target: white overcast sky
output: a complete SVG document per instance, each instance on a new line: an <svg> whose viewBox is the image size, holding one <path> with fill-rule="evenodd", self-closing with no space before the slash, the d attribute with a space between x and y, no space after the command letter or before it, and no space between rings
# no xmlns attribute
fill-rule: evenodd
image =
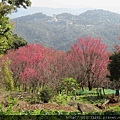
<svg viewBox="0 0 120 120"><path fill-rule="evenodd" d="M46 7L61 8L94 8L110 10L115 11L120 11L120 0L31 0L33 8L34 7L36 6L41 7Z"/></svg>

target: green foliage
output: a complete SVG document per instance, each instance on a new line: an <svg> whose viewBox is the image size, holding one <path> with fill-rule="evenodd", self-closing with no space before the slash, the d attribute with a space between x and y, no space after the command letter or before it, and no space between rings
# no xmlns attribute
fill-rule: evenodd
<svg viewBox="0 0 120 120"><path fill-rule="evenodd" d="M18 99L16 98L14 98L12 99L9 94L7 100L8 106L11 105L13 106L17 104L18 103Z"/></svg>
<svg viewBox="0 0 120 120"><path fill-rule="evenodd" d="M0 54L2 54L7 52L7 50L12 49L18 49L20 47L27 45L27 43L23 38L19 38L16 34L10 33L12 34L8 34L7 37L7 39L5 36L1 37L0 42Z"/></svg>
<svg viewBox="0 0 120 120"><path fill-rule="evenodd" d="M10 61L8 58L6 61L2 61L2 69L3 73L4 81L6 88L6 89L12 91L10 90L14 90L14 83L12 75L12 71L9 69Z"/></svg>
<svg viewBox="0 0 120 120"><path fill-rule="evenodd" d="M96 91L92 91L94 90L90 91L87 89L86 88L83 92L83 90L78 90L77 88L76 93L76 95L87 95L92 94L96 94Z"/></svg>
<svg viewBox="0 0 120 120"><path fill-rule="evenodd" d="M68 92L75 91L76 91L76 90L79 86L79 85L75 79L73 78L64 78L60 86L62 90L66 90L66 94L68 95Z"/></svg>
<svg viewBox="0 0 120 120"><path fill-rule="evenodd" d="M24 101L26 101L32 104L40 104L41 103L40 94L36 93L32 94Z"/></svg>
<svg viewBox="0 0 120 120"><path fill-rule="evenodd" d="M11 24L9 18L6 16L10 13L11 13L13 8L5 3L4 2L0 2L0 54L4 53L8 48L9 50L8 40L8 36L11 35Z"/></svg>
<svg viewBox="0 0 120 120"><path fill-rule="evenodd" d="M3 36L7 34L6 33L11 29L10 21L8 17L7 16L8 14L12 12L13 8L5 3L4 2L0 2L0 38L3 34Z"/></svg>
<svg viewBox="0 0 120 120"><path fill-rule="evenodd" d="M113 107L108 109L108 111L117 112L119 112L120 111L120 107L119 106L115 106Z"/></svg>
<svg viewBox="0 0 120 120"><path fill-rule="evenodd" d="M58 105L63 104L65 104L71 100L71 97L64 94L58 94L58 95L54 97L52 101L58 104Z"/></svg>
<svg viewBox="0 0 120 120"><path fill-rule="evenodd" d="M51 110L48 111L44 109L40 110L27 110L22 112L20 111L16 111L18 112L13 111L13 107L11 106L9 106L7 110L1 111L0 110L0 115L22 115L21 119L23 117L25 119L27 119L29 115L29 120L30 118L34 119L38 119L38 118L40 119L55 120L53 119L58 120L60 119L64 120L64 119L66 120L66 117L70 119L80 119L86 117L84 118L88 117L90 119L91 117L91 120L93 116L94 118L95 119L102 118L104 117L105 119L105 116L113 115L114 118L114 115L120 115L120 110L116 111L112 110L110 110L103 112L90 112L82 114L83 113L78 112L74 111L76 112L67 112L63 111ZM17 117L15 116L12 118L14 119ZM41 115L39 116L33 116L35 115ZM83 116L80 116L81 115ZM96 115L98 116L95 116Z"/></svg>
<svg viewBox="0 0 120 120"><path fill-rule="evenodd" d="M45 86L40 93L40 97L41 101L45 102L43 103L48 103L49 101L50 100L51 100L54 95L54 93L52 89L50 87L46 86Z"/></svg>
<svg viewBox="0 0 120 120"><path fill-rule="evenodd" d="M12 35L12 39L11 48L15 49L19 49L17 48L27 45L27 43L24 39L17 36L17 34L13 34L15 35Z"/></svg>
<svg viewBox="0 0 120 120"><path fill-rule="evenodd" d="M0 115L3 115L4 113L3 109L3 105L0 105Z"/></svg>
<svg viewBox="0 0 120 120"><path fill-rule="evenodd" d="M8 48L9 50L8 42L7 42L5 37L1 39L0 40L0 54L1 54L5 53Z"/></svg>
<svg viewBox="0 0 120 120"><path fill-rule="evenodd" d="M6 115L13 115L14 113L13 114L13 109L12 105L9 105L6 112Z"/></svg>
<svg viewBox="0 0 120 120"><path fill-rule="evenodd" d="M0 54L4 53L8 48L9 50L8 37L10 34L11 36L11 32L9 32L11 29L11 25L8 17L4 16L1 15L1 12L0 14Z"/></svg>
<svg viewBox="0 0 120 120"><path fill-rule="evenodd" d="M106 98L107 100L107 96L103 96L102 98L98 98L96 91L96 89L94 89L91 91L88 90L88 88L85 88L84 91L78 90L80 89L76 90L77 100L78 102L87 103L96 104L100 104L101 103L102 104L103 103ZM105 91L106 95L109 94L114 94L115 92L115 90L109 89L107 89L103 90Z"/></svg>
<svg viewBox="0 0 120 120"><path fill-rule="evenodd" d="M44 109L43 108L40 112L40 115L47 115L47 111Z"/></svg>
<svg viewBox="0 0 120 120"><path fill-rule="evenodd" d="M7 98L5 101L2 101L2 105L5 105L3 106L9 108L9 110L13 108L11 107L18 104L18 99L16 98L11 98L9 94Z"/></svg>
<svg viewBox="0 0 120 120"><path fill-rule="evenodd" d="M1 54L5 53L8 49L13 48L19 48L17 47L26 45L25 41L22 40L24 39L19 38L19 40L18 40L18 36L16 39L16 35L14 35L11 29L12 29L12 25L9 18L8 16L7 18L8 14L9 14L16 10L18 9L16 8L23 6L25 8L26 8L31 5L31 4L30 0L16 0L18 1L10 0L2 0L0 3L0 54ZM18 41L16 42L17 39Z"/></svg>
<svg viewBox="0 0 120 120"><path fill-rule="evenodd" d="M115 94L115 90L109 89L105 89L105 93L108 94Z"/></svg>
<svg viewBox="0 0 120 120"><path fill-rule="evenodd" d="M108 69L110 73L110 76L107 77L109 77L111 81L115 81L119 82L120 78L120 53L119 53L116 52L112 54L109 59L110 59L110 63L108 65Z"/></svg>
<svg viewBox="0 0 120 120"><path fill-rule="evenodd" d="M7 4L7 5L11 7L15 10L18 10L16 9L22 7L26 8L30 6L31 4L30 0L2 0L2 2Z"/></svg>

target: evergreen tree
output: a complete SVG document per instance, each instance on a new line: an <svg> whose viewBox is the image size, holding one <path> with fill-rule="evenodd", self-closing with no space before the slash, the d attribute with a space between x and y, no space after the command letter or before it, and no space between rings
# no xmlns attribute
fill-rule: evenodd
<svg viewBox="0 0 120 120"><path fill-rule="evenodd" d="M113 80L118 81L120 80L120 53L115 52L115 53L112 54L109 59L110 59L110 63L109 63L108 67L110 74L108 77L109 77L111 81L115 81Z"/></svg>
<svg viewBox="0 0 120 120"><path fill-rule="evenodd" d="M117 45L117 48L115 45L116 50L117 51L113 53L109 58L110 59L110 63L108 65L108 69L110 73L110 75L108 75L108 77L111 81L115 82L116 91L115 95L118 96L119 96L120 82L120 46Z"/></svg>

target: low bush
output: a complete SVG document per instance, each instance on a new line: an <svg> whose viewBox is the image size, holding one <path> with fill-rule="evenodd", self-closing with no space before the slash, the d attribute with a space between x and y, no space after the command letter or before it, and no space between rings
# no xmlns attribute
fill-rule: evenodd
<svg viewBox="0 0 120 120"><path fill-rule="evenodd" d="M71 97L66 95L67 94L59 94L53 98L52 102L54 102L58 104L58 105L65 104L71 100Z"/></svg>
<svg viewBox="0 0 120 120"><path fill-rule="evenodd" d="M50 102L48 101L51 100L54 95L54 94L53 90L49 87L45 86L47 87L44 87L40 93L40 100L45 103L46 103Z"/></svg>

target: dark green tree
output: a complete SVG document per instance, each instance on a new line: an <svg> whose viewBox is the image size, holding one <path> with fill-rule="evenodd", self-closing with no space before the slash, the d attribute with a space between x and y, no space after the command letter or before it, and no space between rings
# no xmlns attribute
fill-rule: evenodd
<svg viewBox="0 0 120 120"><path fill-rule="evenodd" d="M109 77L111 81L115 81L113 80L119 81L120 79L120 53L119 53L116 52L112 54L109 59L110 59L110 62L108 66L109 72L110 72L110 76Z"/></svg>
<svg viewBox="0 0 120 120"><path fill-rule="evenodd" d="M11 12L15 12L18 10L16 9L22 7L26 8L30 6L31 4L30 0L2 0L2 2L0 2L0 35L5 35L9 30L10 32L11 27L9 17L8 19L7 15L13 13Z"/></svg>
<svg viewBox="0 0 120 120"><path fill-rule="evenodd" d="M10 44L8 41L10 48L14 49L18 49L20 47L27 45L27 42L22 38L17 36L17 34L15 34L11 36L11 39Z"/></svg>
<svg viewBox="0 0 120 120"><path fill-rule="evenodd" d="M30 6L31 4L30 0L2 0L0 3L0 54L1 54L5 53L8 49L13 48L16 46L17 48L21 45L23 46L24 43L22 39L17 42L15 39L16 37L17 36L13 34L12 29L12 25L8 16L8 14L12 14L10 13L18 11L17 10L17 8L24 7L22 8L26 8ZM15 40L14 42L12 41ZM12 44L13 42L13 46ZM18 37L17 38L18 40Z"/></svg>
<svg viewBox="0 0 120 120"><path fill-rule="evenodd" d="M119 96L120 82L120 52L115 52L108 58L110 59L110 63L108 65L108 69L110 73L110 76L109 74L108 78L115 83L116 90L116 94L115 92L116 96ZM119 97L118 98L119 100Z"/></svg>
<svg viewBox="0 0 120 120"><path fill-rule="evenodd" d="M22 7L26 8L30 6L31 5L31 1L29 0L3 0L1 1L11 7L11 6L15 9L13 10L18 10L16 9Z"/></svg>

